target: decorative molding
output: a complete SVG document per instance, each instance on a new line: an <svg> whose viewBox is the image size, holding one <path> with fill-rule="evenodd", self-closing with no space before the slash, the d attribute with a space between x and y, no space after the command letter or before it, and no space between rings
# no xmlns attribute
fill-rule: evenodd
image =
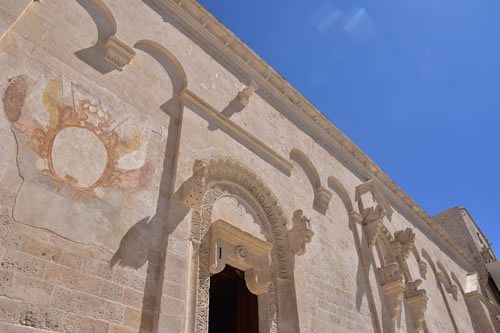
<svg viewBox="0 0 500 333"><path fill-rule="evenodd" d="M444 272L443 271L439 271L437 272L436 273L436 277L439 282L441 282L447 292L452 295L455 300L457 300L457 296L458 288L457 286L452 284L450 280L446 276Z"/></svg>
<svg viewBox="0 0 500 333"><path fill-rule="evenodd" d="M386 215L386 211L379 205L375 207L371 207L363 211L362 216L362 223L364 227L367 237L368 246L372 248L375 244L383 228L383 219Z"/></svg>
<svg viewBox="0 0 500 333"><path fill-rule="evenodd" d="M422 280L418 279L418 280L408 282L404 293L407 306L408 306L409 312L413 320L415 331L420 332L423 328L423 324L425 319L424 315L427 308L427 304L428 298L424 289L417 289L422 284Z"/></svg>
<svg viewBox="0 0 500 333"><path fill-rule="evenodd" d="M124 67L130 63L137 53L131 48L117 38L113 35L108 38L105 45L105 59L117 69L120 71L122 71Z"/></svg>
<svg viewBox="0 0 500 333"><path fill-rule="evenodd" d="M270 259L272 244L271 244L243 231L221 219L212 223L210 233L210 241L209 270L211 274L216 274L222 271L227 264L241 270L245 273L245 279L247 287L253 294L258 295L267 293L271 284L271 263Z"/></svg>
<svg viewBox="0 0 500 333"><path fill-rule="evenodd" d="M399 269L399 265L396 263L385 264L382 268L378 268L378 271L381 282L382 289L387 308L389 310L390 316L393 321L397 321L399 318L405 289L405 285L403 281L403 277Z"/></svg>
<svg viewBox="0 0 500 333"><path fill-rule="evenodd" d="M220 112L216 110L200 97L188 89L185 89L181 94L181 98L185 101L191 102L202 111L221 128L242 140L249 149L260 153L268 163L270 163L275 166L284 173L289 176L293 167L293 166L290 162L279 155L272 149L225 116Z"/></svg>
<svg viewBox="0 0 500 333"><path fill-rule="evenodd" d="M292 254L289 249L286 226L287 220L270 189L261 181L257 175L243 165L228 158L218 157L204 161L196 160L193 166L193 174L183 186L189 189L180 191L183 195L182 201L192 207L191 241L195 244L199 244L199 258L195 315L195 333L208 333L210 274L210 261L211 245L209 232L213 207L218 199L229 196L235 197L244 202L255 215L256 219L267 242L272 244L270 272L271 278L267 300L268 316L270 329L270 333L276 333L279 303L277 294L278 286L278 279L287 280L293 280L293 272L291 258ZM267 283L258 283L259 275L249 271L248 282L255 292L262 291ZM241 260L245 255L245 250L235 247L236 254ZM186 201L186 197L192 198Z"/></svg>
<svg viewBox="0 0 500 333"><path fill-rule="evenodd" d="M248 105L250 97L254 94L258 86L257 85L253 80L248 86L238 93L238 100L241 105L246 107Z"/></svg>
<svg viewBox="0 0 500 333"><path fill-rule="evenodd" d="M310 242L314 234L314 233L311 229L310 223L310 219L303 215L303 210L296 210L293 215L292 222L293 220L293 227L287 232L290 249L292 253L298 256L305 254L306 250L306 244Z"/></svg>
<svg viewBox="0 0 500 333"><path fill-rule="evenodd" d="M307 176L313 188L314 194L313 208L319 212L324 215L328 209L329 203L332 197L332 192L326 188L321 185L321 181L320 176L311 160L307 156L307 155L298 149L295 148L290 151L290 159L296 162L303 170Z"/></svg>
<svg viewBox="0 0 500 333"><path fill-rule="evenodd" d="M440 226L378 166L371 159L291 85L287 82L269 65L196 1L190 0L152 0L161 11L169 15L173 15L179 22L193 31L213 50L232 63L259 85L259 90L273 97L292 113L294 120L299 122L316 135L318 140L331 150L338 152L347 164L368 179L375 178L384 187L384 191L389 195L404 209L411 212L417 218L416 222L428 227L446 246L454 251L458 259L473 267L477 266L476 261L458 245L456 241Z"/></svg>

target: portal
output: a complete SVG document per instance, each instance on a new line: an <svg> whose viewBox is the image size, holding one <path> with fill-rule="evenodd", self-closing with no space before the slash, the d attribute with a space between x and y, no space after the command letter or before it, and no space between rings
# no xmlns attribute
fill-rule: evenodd
<svg viewBox="0 0 500 333"><path fill-rule="evenodd" d="M210 281L209 325L209 333L259 333L258 306L258 301L257 296L251 293L248 289L246 285L243 272L226 264L224 271L211 276Z"/></svg>

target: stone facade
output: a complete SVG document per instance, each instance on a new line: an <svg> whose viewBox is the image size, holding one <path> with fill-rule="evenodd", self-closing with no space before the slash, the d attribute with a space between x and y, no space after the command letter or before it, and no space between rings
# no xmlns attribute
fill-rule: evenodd
<svg viewBox="0 0 500 333"><path fill-rule="evenodd" d="M0 109L0 300L0 332L193 332L208 332L210 277L230 265L242 271L249 291L258 296L259 332L498 332L500 311L493 284L489 283L483 256L477 256L460 238L463 232L439 217L431 218L368 157L268 65L194 0L44 0L40 1L10 0L0 2Z"/></svg>

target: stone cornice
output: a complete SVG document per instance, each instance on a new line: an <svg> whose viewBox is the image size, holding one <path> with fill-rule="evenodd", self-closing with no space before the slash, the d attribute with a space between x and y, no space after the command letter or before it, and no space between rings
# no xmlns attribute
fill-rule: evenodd
<svg viewBox="0 0 500 333"><path fill-rule="evenodd" d="M253 81L257 83L260 93L272 96L277 100L308 130L316 134L320 141L331 149L340 152L344 160L360 174L369 179L376 179L384 193L395 200L390 200L400 203L402 208L420 221L441 239L443 244L452 250L458 258L475 269L478 268L478 263L469 255L412 199L358 147L290 84L269 65L204 8L195 0L152 0L166 14L175 16L180 23L193 31L207 43L220 55L229 60L249 77L249 81Z"/></svg>

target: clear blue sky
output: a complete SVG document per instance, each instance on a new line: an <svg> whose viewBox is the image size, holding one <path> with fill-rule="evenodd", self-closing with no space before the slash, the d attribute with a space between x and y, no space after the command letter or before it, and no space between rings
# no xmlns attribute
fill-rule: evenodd
<svg viewBox="0 0 500 333"><path fill-rule="evenodd" d="M492 243L496 253L500 256L500 229L499 225L500 193L500 0L381 0L371 1L349 0L330 1L300 0L200 0L202 4L294 86L347 135L432 216L453 206L465 206Z"/></svg>

